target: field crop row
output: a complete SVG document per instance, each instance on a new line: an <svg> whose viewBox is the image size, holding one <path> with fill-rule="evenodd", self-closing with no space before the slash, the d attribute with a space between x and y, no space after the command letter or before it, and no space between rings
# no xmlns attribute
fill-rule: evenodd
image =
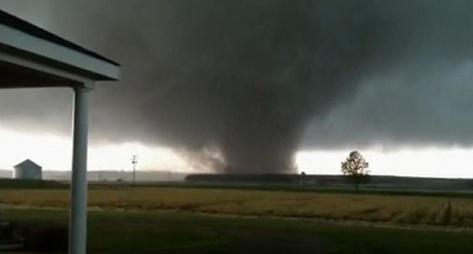
<svg viewBox="0 0 473 254"><path fill-rule="evenodd" d="M473 198L449 197L378 195L304 192L270 191L246 190L185 188L121 187L114 188L90 189L89 194L89 206L94 208L109 209L152 210L172 209L204 213L243 215L318 218L341 220L356 220L374 222L388 222L402 224L413 224L446 225L464 227L473 227ZM25 189L21 190L3 189L0 192L0 203L11 205L18 205L36 207L43 207L66 208L69 203L69 191L65 189Z"/></svg>

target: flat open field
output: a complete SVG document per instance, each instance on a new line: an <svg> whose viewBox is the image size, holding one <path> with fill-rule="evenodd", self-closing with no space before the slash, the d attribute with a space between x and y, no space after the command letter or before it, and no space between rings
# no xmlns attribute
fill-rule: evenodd
<svg viewBox="0 0 473 254"><path fill-rule="evenodd" d="M89 193L89 253L329 253L449 253L473 253L473 198L463 197L332 193L202 188L108 186L91 186ZM0 192L0 220L12 220L27 224L46 225L67 225L68 190L63 188L2 188Z"/></svg>
<svg viewBox="0 0 473 254"><path fill-rule="evenodd" d="M122 187L110 187L92 188L89 192L89 204L91 208L107 209L144 210L148 211L168 209L204 213L236 215L272 216L314 218L340 220L348 220L405 224L447 225L458 227L473 227L473 198L463 197L453 197L385 195L372 194L368 195L343 193L330 193L275 191L245 190L201 188L151 187ZM65 189L0 189L0 204L18 205L32 207L67 208L69 201L69 191Z"/></svg>

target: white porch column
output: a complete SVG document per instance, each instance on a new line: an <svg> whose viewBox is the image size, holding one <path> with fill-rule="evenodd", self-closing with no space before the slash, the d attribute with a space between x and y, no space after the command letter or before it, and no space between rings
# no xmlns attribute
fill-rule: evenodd
<svg viewBox="0 0 473 254"><path fill-rule="evenodd" d="M87 226L87 156L88 134L89 110L89 99L92 86L74 87L73 131L73 142L72 165L71 194L69 232L69 254L86 254L86 244L87 236L86 230Z"/></svg>

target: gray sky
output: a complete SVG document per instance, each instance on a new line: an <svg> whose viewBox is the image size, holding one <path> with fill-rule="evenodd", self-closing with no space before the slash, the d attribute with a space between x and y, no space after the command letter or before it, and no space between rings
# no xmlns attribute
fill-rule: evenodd
<svg viewBox="0 0 473 254"><path fill-rule="evenodd" d="M473 92L472 78L473 20L471 1L201 1L42 1L0 0L2 8L122 63L124 77L118 86L97 88L94 104L93 137L102 142L117 142L135 140L166 145L180 150L220 170L261 171L284 171L293 164L293 151L303 149L340 149L345 147L379 145L389 149L401 146L432 146L445 147L456 145L471 147L473 140L473 119L471 115ZM0 114L11 126L38 131L51 130L68 134L71 108L69 104L70 91L59 89L52 91L12 91L0 94ZM207 151L217 149L223 158Z"/></svg>

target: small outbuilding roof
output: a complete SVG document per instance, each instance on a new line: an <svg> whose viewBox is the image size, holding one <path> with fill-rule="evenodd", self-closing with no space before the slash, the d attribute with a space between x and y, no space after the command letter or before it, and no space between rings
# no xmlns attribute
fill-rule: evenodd
<svg viewBox="0 0 473 254"><path fill-rule="evenodd" d="M41 166L29 159L27 159L14 166L14 168L27 166L32 165L39 168L43 168Z"/></svg>

